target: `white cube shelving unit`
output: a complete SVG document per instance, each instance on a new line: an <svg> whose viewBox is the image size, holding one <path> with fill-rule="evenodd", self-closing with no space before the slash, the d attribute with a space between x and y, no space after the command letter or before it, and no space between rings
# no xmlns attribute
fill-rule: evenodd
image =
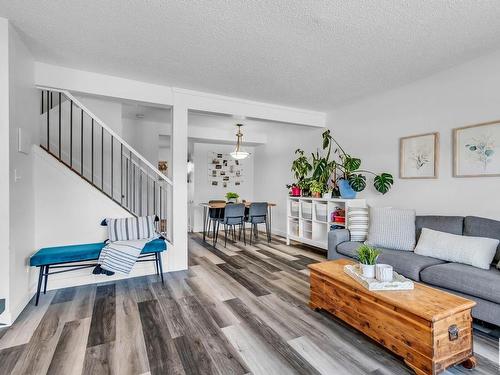
<svg viewBox="0 0 500 375"><path fill-rule="evenodd" d="M292 240L325 249L327 249L328 243L328 233L332 225L344 226L348 223L337 223L332 220L332 213L338 208L344 209L346 213L346 218L350 207L365 207L367 202L363 199L344 199L336 198L328 199L305 197L295 197L289 196L287 202L287 245Z"/></svg>

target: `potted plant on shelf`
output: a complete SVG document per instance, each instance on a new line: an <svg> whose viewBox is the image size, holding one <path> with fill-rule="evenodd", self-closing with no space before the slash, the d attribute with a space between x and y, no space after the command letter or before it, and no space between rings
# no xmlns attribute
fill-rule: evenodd
<svg viewBox="0 0 500 375"><path fill-rule="evenodd" d="M309 178L305 178L298 182L298 185L301 190L301 196L306 196L304 197L310 196L310 191L311 179Z"/></svg>
<svg viewBox="0 0 500 375"><path fill-rule="evenodd" d="M293 183L291 184L287 184L286 186L289 190L289 195L295 197L297 197L301 195L301 189L297 183Z"/></svg>
<svg viewBox="0 0 500 375"><path fill-rule="evenodd" d="M297 184L291 184L297 186L299 190L297 196L302 195L300 190L304 190L304 188L308 188L308 184L305 180L308 173L312 170L312 166L306 156L304 151L300 149L296 149L295 153L297 157L292 163L291 169L294 175L297 180ZM297 190L294 191L297 193Z"/></svg>
<svg viewBox="0 0 500 375"><path fill-rule="evenodd" d="M375 248L365 244L363 244L358 248L357 253L357 257L360 263L360 266L362 271L362 275L367 278L375 278L375 268L376 262L381 252Z"/></svg>
<svg viewBox="0 0 500 375"><path fill-rule="evenodd" d="M332 197L333 191L334 190L330 187L329 186L325 192L323 192L322 198L325 199L331 199Z"/></svg>
<svg viewBox="0 0 500 375"><path fill-rule="evenodd" d="M302 189L302 196L307 196L307 191L312 181L322 185L321 192L331 189L334 196L340 195L343 198L348 199L355 198L357 192L363 191L366 187L367 181L366 174L374 175L373 184L374 188L380 193L385 194L389 191L392 186L394 181L392 175L385 172L378 174L366 169L361 169L361 159L352 156L345 151L331 134L331 131L327 129L322 134L322 143L323 155L318 150L312 154L311 162L305 155L304 150L298 149L294 153L299 156L292 163L292 170L297 180L297 185ZM308 176L310 171L312 176Z"/></svg>
<svg viewBox="0 0 500 375"><path fill-rule="evenodd" d="M310 184L310 190L314 198L321 198L321 195L324 188L324 186L321 182L316 180L312 180Z"/></svg>
<svg viewBox="0 0 500 375"><path fill-rule="evenodd" d="M239 196L237 193L233 192L228 192L225 197L226 197L227 202L232 203L237 203Z"/></svg>
<svg viewBox="0 0 500 375"><path fill-rule="evenodd" d="M374 186L377 191L383 194L387 193L393 185L393 176L385 172L378 174L365 169L360 169L361 165L361 159L353 157L345 152L345 151L331 134L330 130L326 130L322 135L323 141L323 149L327 150L327 157L331 155L332 145L336 146L334 153L338 156L337 160L333 160L330 164L328 160L323 163L332 169L332 177L334 185L339 187L341 197L346 199L355 198L357 192L363 191L366 187L366 178L365 174L370 174L374 176Z"/></svg>

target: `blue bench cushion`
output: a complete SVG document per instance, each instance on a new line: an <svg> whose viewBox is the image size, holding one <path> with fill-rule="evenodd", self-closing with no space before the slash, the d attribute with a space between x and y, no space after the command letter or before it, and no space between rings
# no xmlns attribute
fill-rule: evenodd
<svg viewBox="0 0 500 375"><path fill-rule="evenodd" d="M30 257L30 266L38 266L72 262L94 260L98 259L102 248L106 245L103 241L98 243L84 244L42 248ZM161 252L167 249L166 242L162 239L156 239L147 243L141 253L142 254Z"/></svg>

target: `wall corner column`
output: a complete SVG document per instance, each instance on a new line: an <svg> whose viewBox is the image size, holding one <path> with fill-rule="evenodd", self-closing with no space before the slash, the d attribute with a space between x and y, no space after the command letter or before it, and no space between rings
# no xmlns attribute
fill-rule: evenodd
<svg viewBox="0 0 500 375"><path fill-rule="evenodd" d="M168 262L167 266L169 271L187 269L188 267L188 223L187 164L188 142L188 108L181 95L174 96L174 104L172 110L172 168L173 190L172 213L172 236L174 251L167 256Z"/></svg>

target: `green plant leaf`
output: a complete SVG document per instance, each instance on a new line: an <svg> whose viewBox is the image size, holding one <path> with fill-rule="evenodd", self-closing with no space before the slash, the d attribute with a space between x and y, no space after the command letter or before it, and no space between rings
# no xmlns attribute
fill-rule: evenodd
<svg viewBox="0 0 500 375"><path fill-rule="evenodd" d="M368 265L375 265L378 257L381 253L378 249L375 248L365 244L363 244L358 248L357 253L357 257L360 262L360 263Z"/></svg>
<svg viewBox="0 0 500 375"><path fill-rule="evenodd" d="M347 171L351 172L355 171L360 168L361 164L361 160L359 158L355 158L348 156L344 161L344 167L345 167Z"/></svg>
<svg viewBox="0 0 500 375"><path fill-rule="evenodd" d="M349 182L354 191L359 192L363 191L365 189L366 185L366 178L364 175L360 174L350 174L348 180Z"/></svg>
<svg viewBox="0 0 500 375"><path fill-rule="evenodd" d="M323 143L322 145L324 150L328 148L330 144L331 141L330 130L327 130L322 133Z"/></svg>
<svg viewBox="0 0 500 375"><path fill-rule="evenodd" d="M374 179L374 186L377 191L383 194L387 193L390 189L392 186L394 182L393 177L391 174L387 173L383 173L379 175L377 175Z"/></svg>

